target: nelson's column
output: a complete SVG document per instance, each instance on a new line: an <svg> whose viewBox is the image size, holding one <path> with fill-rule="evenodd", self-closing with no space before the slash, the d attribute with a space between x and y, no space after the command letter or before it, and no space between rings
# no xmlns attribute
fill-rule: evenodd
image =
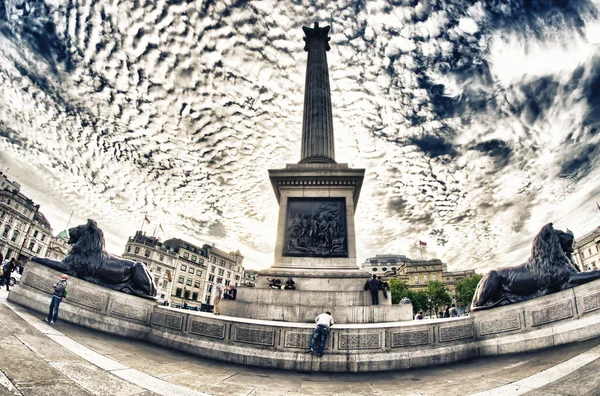
<svg viewBox="0 0 600 396"><path fill-rule="evenodd" d="M330 311L338 323L361 323L384 322L412 319L411 307L391 306L391 299L380 298L380 305L372 306L370 293L364 291L364 284L370 275L360 270L356 261L356 239L354 217L359 198L365 170L349 168L347 164L335 162L332 108L327 59L330 26L320 27L316 22L313 28L304 27L305 50L308 54L306 75L300 163L286 165L285 169L270 169L269 175L279 207L274 263L270 268L259 272L256 289L240 289L237 302L225 302L223 313L234 316L295 322L313 322L316 315L324 311ZM270 290L268 279L279 278L284 285L288 277L294 278L296 290Z"/></svg>

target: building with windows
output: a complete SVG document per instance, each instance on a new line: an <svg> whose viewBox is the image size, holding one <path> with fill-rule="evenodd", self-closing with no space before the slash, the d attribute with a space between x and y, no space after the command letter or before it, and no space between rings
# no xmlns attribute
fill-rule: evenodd
<svg viewBox="0 0 600 396"><path fill-rule="evenodd" d="M383 255L377 255L372 258L368 258L365 262L361 264L361 269L375 275L382 276L387 273L391 271L395 273L403 264L412 261L404 255L385 254Z"/></svg>
<svg viewBox="0 0 600 396"><path fill-rule="evenodd" d="M450 295L454 297L456 294L456 286L457 282L465 278L467 278L475 274L475 270L465 270L461 271L443 271L443 280L444 284Z"/></svg>
<svg viewBox="0 0 600 396"><path fill-rule="evenodd" d="M34 256L46 256L52 233L52 229L47 219L39 210L39 205L35 205L33 201L20 192L20 185L16 182L10 182L4 174L0 172L0 252L6 257L14 257L24 263Z"/></svg>
<svg viewBox="0 0 600 396"><path fill-rule="evenodd" d="M164 243L172 248L177 253L177 266L174 273L173 286L171 293L171 305L176 306L182 306L184 303L191 307L198 307L205 302L204 294L205 296L206 285L208 253L204 247L199 247L193 244L178 238L173 238L165 241Z"/></svg>
<svg viewBox="0 0 600 396"><path fill-rule="evenodd" d="M162 243L155 237L145 235L142 231L137 231L134 236L129 238L125 247L124 258L138 262L142 262L146 264L154 279L157 289L158 302L162 304L166 302L171 303L171 296L174 283L174 276L178 261L178 256L176 250L166 243Z"/></svg>
<svg viewBox="0 0 600 396"><path fill-rule="evenodd" d="M65 231L64 231L55 236L51 237L49 243L46 253L45 257L49 258L54 260L61 261L65 258L70 251L71 247L68 243L68 238Z"/></svg>
<svg viewBox="0 0 600 396"><path fill-rule="evenodd" d="M204 297L203 301L207 304L211 304L214 299L212 292L215 284L221 282L225 287L235 283L236 287L243 283L244 278L243 255L238 251L228 253L215 247L210 245L205 244L203 247L207 253L209 259L207 272Z"/></svg>
<svg viewBox="0 0 600 396"><path fill-rule="evenodd" d="M582 271L586 271L600 269L600 227L597 228L581 237L576 239L573 256L577 264Z"/></svg>

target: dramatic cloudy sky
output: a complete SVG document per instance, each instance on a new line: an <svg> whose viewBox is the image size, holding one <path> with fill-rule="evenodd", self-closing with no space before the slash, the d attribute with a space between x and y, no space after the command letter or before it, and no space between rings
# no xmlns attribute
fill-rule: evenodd
<svg viewBox="0 0 600 396"><path fill-rule="evenodd" d="M580 235L600 225L600 213L594 201L600 201L600 3L582 0L507 0L318 1L48 0L44 1L0 0L0 166L40 205L58 233L74 210L73 224L94 217L105 231L109 250L121 254L127 237L140 227L145 212L153 222L144 229L151 233L158 221L163 225L162 239L176 236L198 243L213 243L227 250L241 249L248 267L263 268L272 264L277 208L266 170L299 161L305 65L301 27L318 22L331 25L330 72L337 160L367 171L356 216L359 262L378 253L399 253L418 258L417 239L428 242L426 256L442 258L453 269L484 269L525 260L533 237L547 221Z"/></svg>

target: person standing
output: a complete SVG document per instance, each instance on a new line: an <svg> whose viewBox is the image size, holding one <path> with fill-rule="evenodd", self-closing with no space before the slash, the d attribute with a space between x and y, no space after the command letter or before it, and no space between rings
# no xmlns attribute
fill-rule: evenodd
<svg viewBox="0 0 600 396"><path fill-rule="evenodd" d="M455 304L452 304L452 305L449 311L449 316L452 317L458 317L458 311Z"/></svg>
<svg viewBox="0 0 600 396"><path fill-rule="evenodd" d="M221 282L218 282L215 287L215 291L216 293L214 301L214 311L213 311L215 315L220 315L220 302L222 297L223 291L223 286Z"/></svg>
<svg viewBox="0 0 600 396"><path fill-rule="evenodd" d="M378 300L379 282L376 275L373 275L371 279L366 282L365 287L364 286L365 291L370 290L372 298L372 305L377 305L379 304Z"/></svg>
<svg viewBox="0 0 600 396"><path fill-rule="evenodd" d="M318 349L317 356L321 357L323 356L323 352L330 328L334 323L333 317L332 317L330 312L326 312L317 316L315 320L316 326L313 332L310 343L309 349L306 353L314 353L314 345L318 337L320 337L320 341Z"/></svg>
<svg viewBox="0 0 600 396"><path fill-rule="evenodd" d="M57 283L53 285L54 290L52 298L49 309L49 314L45 321L53 325L57 321L59 306L62 301L67 295L66 287L68 286L68 275L64 274L59 278L61 279Z"/></svg>
<svg viewBox="0 0 600 396"><path fill-rule="evenodd" d="M9 288L10 284L10 278L13 271L15 270L16 266L15 258L13 257L3 265L2 269L3 271L2 279L5 284L7 292L11 290Z"/></svg>
<svg viewBox="0 0 600 396"><path fill-rule="evenodd" d="M389 286L387 282L382 280L381 276L379 276L378 278L377 276L378 282L378 288L383 291L383 295L384 299L386 299L388 298L387 294L387 290L389 290Z"/></svg>

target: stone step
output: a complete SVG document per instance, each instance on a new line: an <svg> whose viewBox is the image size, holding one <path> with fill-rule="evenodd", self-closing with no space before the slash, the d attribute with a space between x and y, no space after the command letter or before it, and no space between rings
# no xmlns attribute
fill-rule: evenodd
<svg viewBox="0 0 600 396"><path fill-rule="evenodd" d="M372 305L372 299L370 291L316 291L294 290L267 289L240 287L237 293L237 300L242 302L281 305L300 305L323 306L363 306ZM388 290L388 299L383 298L383 291L379 291L379 305L391 305L391 294Z"/></svg>
<svg viewBox="0 0 600 396"><path fill-rule="evenodd" d="M226 300L222 300L220 307L222 315L226 315L254 319L290 322L314 323L315 317L321 313L330 311L336 323L369 323L388 322L411 321L413 314L411 304L389 305L338 306L324 305L287 305Z"/></svg>

